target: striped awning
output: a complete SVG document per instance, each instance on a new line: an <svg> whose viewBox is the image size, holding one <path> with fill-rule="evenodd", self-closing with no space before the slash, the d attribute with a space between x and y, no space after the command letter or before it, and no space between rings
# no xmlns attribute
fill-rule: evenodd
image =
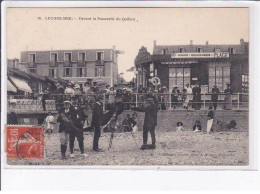
<svg viewBox="0 0 260 194"><path fill-rule="evenodd" d="M25 80L17 78L17 77L10 76L10 78L15 85L19 90L27 92L32 93L32 91L30 87L26 82Z"/></svg>
<svg viewBox="0 0 260 194"><path fill-rule="evenodd" d="M8 91L16 93L17 92L17 88L7 79L7 91Z"/></svg>

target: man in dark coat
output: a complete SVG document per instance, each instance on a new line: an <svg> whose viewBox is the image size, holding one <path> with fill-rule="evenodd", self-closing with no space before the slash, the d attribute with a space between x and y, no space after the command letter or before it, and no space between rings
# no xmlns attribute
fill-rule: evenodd
<svg viewBox="0 0 260 194"><path fill-rule="evenodd" d="M49 94L48 90L45 90L43 95L42 98L42 103L43 111L46 111L46 100L48 99L49 95Z"/></svg>
<svg viewBox="0 0 260 194"><path fill-rule="evenodd" d="M57 117L57 122L61 123L60 124L59 127L60 139L61 145L61 149L62 159L66 159L65 155L67 147L67 144L69 140L69 136L72 132L77 130L74 124L77 118L77 115L75 110L71 104L71 102L69 101L64 101L64 108L60 109L58 119Z"/></svg>
<svg viewBox="0 0 260 194"><path fill-rule="evenodd" d="M201 106L201 90L200 86L196 83L194 88L192 89L193 97L193 103L192 105L195 110L200 110Z"/></svg>
<svg viewBox="0 0 260 194"><path fill-rule="evenodd" d="M153 99L154 98L147 98L147 102L144 107L144 108L135 107L131 108L136 111L145 112L145 115L143 129L143 146L140 148L144 150L147 145L148 135L149 130L151 135L152 141L152 149L155 149L156 146L155 145L156 140L155 135L155 128L157 124L157 119L158 107L155 103Z"/></svg>
<svg viewBox="0 0 260 194"><path fill-rule="evenodd" d="M215 84L214 87L212 89L212 95L211 96L213 104L214 109L215 111L217 107L218 97L219 92L220 92L217 86Z"/></svg>
<svg viewBox="0 0 260 194"><path fill-rule="evenodd" d="M104 115L103 114L102 97L97 97L93 108L92 117L92 123L91 125L94 130L93 148L93 150L99 152L103 150L99 149L98 144L101 133L101 127L103 122L102 121Z"/></svg>
<svg viewBox="0 0 260 194"><path fill-rule="evenodd" d="M73 158L74 158L74 145L75 139L76 137L79 144L79 146L81 153L82 156L87 157L87 154L84 153L84 144L83 142L84 138L83 133L83 129L84 123L86 119L86 117L82 108L76 105L75 108L76 117L75 122L75 126L80 129L82 130L80 131L74 131L74 132L70 134L69 138L70 142L69 140L70 154L71 152L70 157Z"/></svg>

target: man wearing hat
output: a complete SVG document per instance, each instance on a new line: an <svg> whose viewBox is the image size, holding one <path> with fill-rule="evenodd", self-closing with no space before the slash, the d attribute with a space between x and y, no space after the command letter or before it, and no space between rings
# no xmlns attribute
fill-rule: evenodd
<svg viewBox="0 0 260 194"><path fill-rule="evenodd" d="M74 158L74 145L75 139L76 137L79 145L80 151L82 156L87 157L87 155L88 154L84 153L84 145L83 126L86 119L86 117L82 108L76 104L75 107L74 105L76 115L75 126L80 129L82 130L80 131L75 131L72 133L70 133L69 140L70 140L69 144L70 150L70 157L73 158Z"/></svg>
<svg viewBox="0 0 260 194"><path fill-rule="evenodd" d="M64 107L59 111L59 115L56 121L60 123L59 127L60 139L61 145L61 149L62 159L66 159L65 155L67 147L67 144L69 140L69 137L71 130L72 132L71 125L68 125L68 122L70 122L74 125L77 118L77 115L75 110L71 104L71 102L67 100L66 99L63 103Z"/></svg>
<svg viewBox="0 0 260 194"><path fill-rule="evenodd" d="M103 114L103 110L102 99L104 99L100 96L96 96L96 101L93 108L92 117L92 122L91 126L93 127L94 131L93 148L94 151L99 152L103 150L99 149L99 148L98 144L101 133L101 129Z"/></svg>
<svg viewBox="0 0 260 194"><path fill-rule="evenodd" d="M219 92L220 92L217 86L215 84L212 89L212 95L211 96L213 104L214 109L215 111L217 107L218 97Z"/></svg>
<svg viewBox="0 0 260 194"><path fill-rule="evenodd" d="M9 112L7 116L7 124L11 124L10 125L12 124L17 125L18 123L18 121L16 113L14 111L16 110L14 110L16 106L17 102L16 99L12 99L11 98L10 103L8 107L9 110L7 111Z"/></svg>
<svg viewBox="0 0 260 194"><path fill-rule="evenodd" d="M145 112L145 115L143 129L143 144L141 148L141 149L145 149L147 146L148 134L149 130L151 135L152 140L152 144L151 148L154 149L155 149L156 146L155 145L156 140L155 135L155 128L157 124L157 118L158 108L154 101L154 99L149 97L150 98L147 98L144 108L135 107L131 108L136 111Z"/></svg>

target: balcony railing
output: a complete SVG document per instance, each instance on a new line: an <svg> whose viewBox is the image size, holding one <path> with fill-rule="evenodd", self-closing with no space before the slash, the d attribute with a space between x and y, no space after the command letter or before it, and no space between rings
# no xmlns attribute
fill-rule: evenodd
<svg viewBox="0 0 260 194"><path fill-rule="evenodd" d="M49 65L50 63L50 66L57 66L58 65L57 61L50 61Z"/></svg>
<svg viewBox="0 0 260 194"><path fill-rule="evenodd" d="M103 60L98 60L96 61L96 65L100 65L103 66L104 64L104 60L102 59Z"/></svg>
<svg viewBox="0 0 260 194"><path fill-rule="evenodd" d="M86 65L86 61L80 60L78 62L79 67L80 66L85 66Z"/></svg>
<svg viewBox="0 0 260 194"><path fill-rule="evenodd" d="M32 62L28 62L28 67L36 67L36 62L34 61L30 61Z"/></svg>
<svg viewBox="0 0 260 194"><path fill-rule="evenodd" d="M64 65L67 66L71 66L72 65L72 61L64 61Z"/></svg>

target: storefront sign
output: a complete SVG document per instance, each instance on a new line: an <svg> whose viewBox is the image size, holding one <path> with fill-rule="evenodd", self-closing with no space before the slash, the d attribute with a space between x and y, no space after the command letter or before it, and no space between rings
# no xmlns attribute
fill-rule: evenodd
<svg viewBox="0 0 260 194"><path fill-rule="evenodd" d="M227 52L219 52L217 53L173 53L171 54L171 58L229 58L229 53Z"/></svg>

